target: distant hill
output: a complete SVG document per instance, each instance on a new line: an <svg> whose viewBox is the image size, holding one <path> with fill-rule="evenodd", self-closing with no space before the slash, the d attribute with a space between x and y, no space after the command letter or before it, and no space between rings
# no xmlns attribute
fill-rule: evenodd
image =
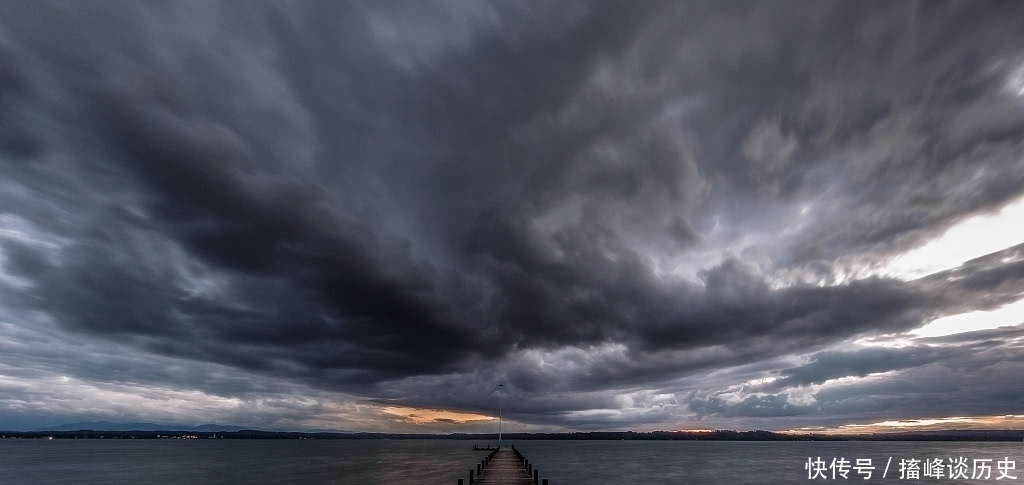
<svg viewBox="0 0 1024 485"><path fill-rule="evenodd" d="M251 429L243 427L217 424L206 424L195 426L138 422L131 422L119 423L104 421L82 422L70 423L49 427L40 428L34 431L78 431L82 430L101 431L185 431L204 432L237 431Z"/></svg>

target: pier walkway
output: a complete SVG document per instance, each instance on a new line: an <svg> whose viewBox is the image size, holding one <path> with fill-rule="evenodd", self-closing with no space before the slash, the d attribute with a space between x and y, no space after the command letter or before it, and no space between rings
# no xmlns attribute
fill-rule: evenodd
<svg viewBox="0 0 1024 485"><path fill-rule="evenodd" d="M469 480L458 479L458 485L549 485L547 479L539 480L539 473L519 451L514 446L510 448L505 447L495 450L477 465L475 470L469 470Z"/></svg>

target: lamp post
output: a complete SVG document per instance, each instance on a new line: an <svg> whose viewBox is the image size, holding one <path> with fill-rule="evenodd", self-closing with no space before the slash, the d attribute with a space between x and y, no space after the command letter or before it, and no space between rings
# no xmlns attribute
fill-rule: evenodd
<svg viewBox="0 0 1024 485"><path fill-rule="evenodd" d="M499 410L498 443L499 450L501 446L501 432L502 416L501 412L502 406L502 396L501 391L503 387L503 384L498 384L499 406Z"/></svg>

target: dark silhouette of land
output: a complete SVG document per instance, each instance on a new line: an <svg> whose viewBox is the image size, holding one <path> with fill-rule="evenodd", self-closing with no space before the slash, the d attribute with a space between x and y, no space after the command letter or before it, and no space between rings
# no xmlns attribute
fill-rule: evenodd
<svg viewBox="0 0 1024 485"><path fill-rule="evenodd" d="M32 431L44 432L63 431L96 430L101 431L160 431L164 430L183 431L215 432L247 430L245 427L216 424L204 424L195 426L164 424L145 422L121 422L96 421L92 422L80 422L63 424L49 427L40 428Z"/></svg>
<svg viewBox="0 0 1024 485"><path fill-rule="evenodd" d="M1024 440L1024 430L953 430L854 434L782 433L767 431L747 431L717 430L704 432L670 431L635 432L509 433L503 433L503 440L511 441L528 440L687 440L710 441L854 441L1020 441ZM441 434L347 432L291 432L281 431L235 430L230 429L197 431L191 430L64 430L19 432L15 431L0 431L0 438L17 439L250 439L444 439L471 440L479 443L496 442L497 434L471 434L463 433Z"/></svg>

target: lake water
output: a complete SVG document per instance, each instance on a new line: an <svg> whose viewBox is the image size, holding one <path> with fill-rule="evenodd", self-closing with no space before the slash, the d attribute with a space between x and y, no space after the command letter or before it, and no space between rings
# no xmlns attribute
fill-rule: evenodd
<svg viewBox="0 0 1024 485"><path fill-rule="evenodd" d="M0 484L186 483L195 484L266 484L289 483L354 485L379 484L454 485L487 452L471 451L473 442L455 440L13 440L0 440ZM967 479L956 480L927 478L909 481L924 483L991 484L1024 483L1024 443L922 442L747 442L697 441L520 441L517 446L552 485L689 484L768 484L808 482L807 459L820 457L827 465L833 458L870 459L875 469L870 481L901 482L898 465L901 459L967 458ZM992 459L989 479L971 480L973 459ZM1008 457L1018 469L1008 472L1018 479L998 479L997 462ZM863 476L851 469L846 482L863 483ZM890 456L892 460L885 479L880 478Z"/></svg>

